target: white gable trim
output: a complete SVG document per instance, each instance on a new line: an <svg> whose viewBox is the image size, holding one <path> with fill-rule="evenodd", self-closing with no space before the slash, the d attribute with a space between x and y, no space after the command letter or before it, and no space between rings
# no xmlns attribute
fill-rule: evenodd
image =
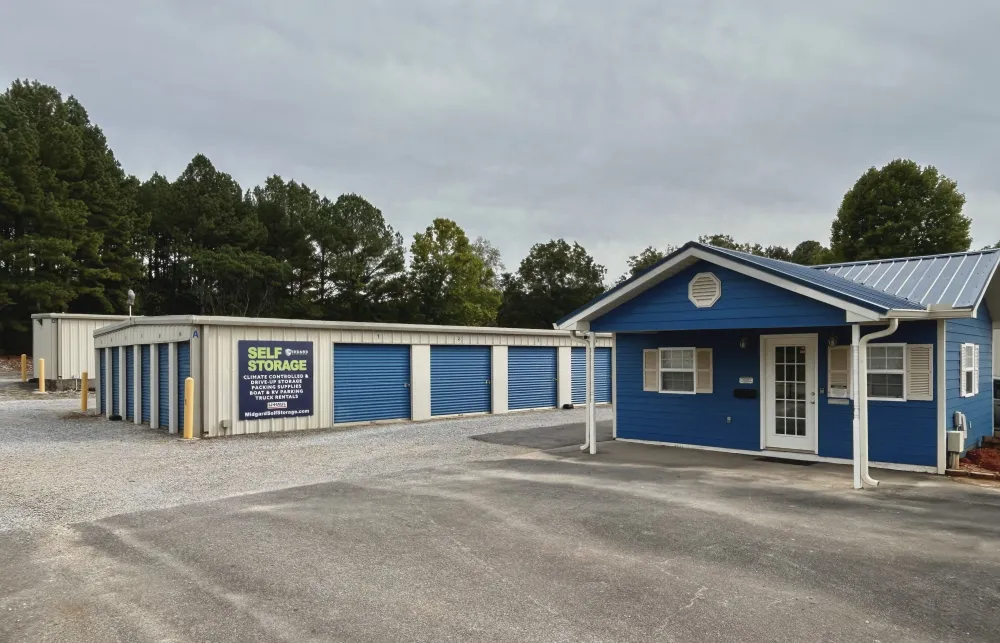
<svg viewBox="0 0 1000 643"><path fill-rule="evenodd" d="M692 247L682 252L611 295L590 305L562 323L556 325L556 329L571 329L581 322L586 322L616 307L617 302L630 299L632 294L641 292L658 280L661 275L683 263L693 263L693 260L702 260L758 280L835 307L846 311L866 320L875 321L886 317L877 312L843 300L795 282L696 247ZM872 306L884 307L873 303Z"/></svg>

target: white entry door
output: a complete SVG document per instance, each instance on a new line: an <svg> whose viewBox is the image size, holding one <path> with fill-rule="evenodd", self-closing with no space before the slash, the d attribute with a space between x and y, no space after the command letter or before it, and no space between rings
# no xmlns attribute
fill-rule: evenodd
<svg viewBox="0 0 1000 643"><path fill-rule="evenodd" d="M816 453L817 447L817 385L818 375L816 335L783 335L763 337L764 369L764 441L766 447Z"/></svg>

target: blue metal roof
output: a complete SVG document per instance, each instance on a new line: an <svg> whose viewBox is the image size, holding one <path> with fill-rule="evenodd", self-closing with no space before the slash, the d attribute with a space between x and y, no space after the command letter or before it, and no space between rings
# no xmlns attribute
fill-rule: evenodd
<svg viewBox="0 0 1000 643"><path fill-rule="evenodd" d="M894 309L921 310L926 307L910 300L877 290L830 273L810 267L783 261L717 247L698 244L705 250L735 259L754 267L763 269L776 275L872 310L883 312Z"/></svg>
<svg viewBox="0 0 1000 643"><path fill-rule="evenodd" d="M1000 261L1000 249L930 256L849 263L811 267L690 241L643 272L610 289L584 306L558 321L557 326L572 318L593 305L610 297L644 275L689 249L695 248L733 260L876 312L886 312L890 310L926 310L933 305L947 305L956 308L973 308L981 301L986 288Z"/></svg>
<svg viewBox="0 0 1000 643"><path fill-rule="evenodd" d="M1000 249L919 257L868 261L819 266L815 268L825 273L860 285L867 289L906 299L924 309L933 305L950 306L956 308L973 308L978 304L1000 260Z"/></svg>

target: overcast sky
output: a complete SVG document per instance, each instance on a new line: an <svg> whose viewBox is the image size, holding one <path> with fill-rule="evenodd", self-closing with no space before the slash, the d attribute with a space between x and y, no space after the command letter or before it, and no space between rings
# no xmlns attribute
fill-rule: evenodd
<svg viewBox="0 0 1000 643"><path fill-rule="evenodd" d="M306 183L327 196L356 191L375 203L407 240L439 215L457 220L472 238L483 235L499 246L509 269L515 267L532 243L560 237L579 241L608 268L611 281L625 270L625 259L647 245L678 245L702 234L728 233L740 240L791 246L806 238L828 241L830 224L843 194L866 168L901 156L936 166L966 192L976 248L1000 239L1000 4L989 0L947 3L900 0L817 2L788 1L584 0L209 0L142 2L131 0L1 0L0 5L0 81L34 78L80 98L127 171L143 178L157 170L173 179L199 151L248 188L274 173Z"/></svg>

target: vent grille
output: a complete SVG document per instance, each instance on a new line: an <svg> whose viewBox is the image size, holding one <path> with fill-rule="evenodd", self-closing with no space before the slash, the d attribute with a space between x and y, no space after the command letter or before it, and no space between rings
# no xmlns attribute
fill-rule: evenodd
<svg viewBox="0 0 1000 643"><path fill-rule="evenodd" d="M699 273L693 278L689 284L689 299L696 307L701 308L711 307L718 301L721 296L721 282L713 273Z"/></svg>

